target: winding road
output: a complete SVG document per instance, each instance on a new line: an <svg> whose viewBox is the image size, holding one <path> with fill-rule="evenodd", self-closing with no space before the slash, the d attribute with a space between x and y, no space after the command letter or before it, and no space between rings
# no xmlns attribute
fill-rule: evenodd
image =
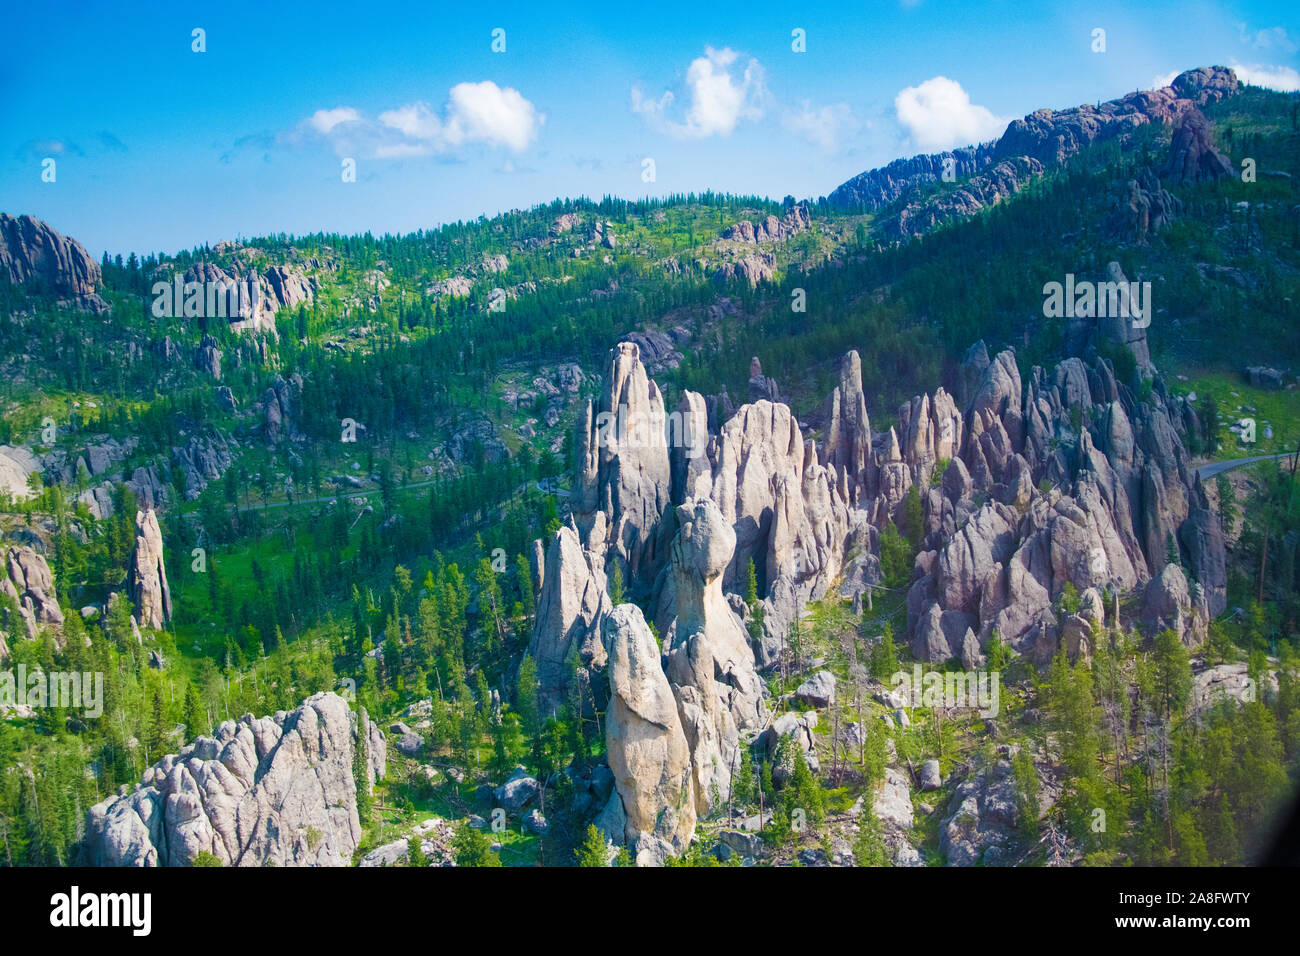
<svg viewBox="0 0 1300 956"><path fill-rule="evenodd" d="M338 494L290 501L277 501L259 505L253 504L240 505L237 510L243 512L332 502L341 497L345 499L365 498L380 493L381 488L341 490ZM430 486L438 483L439 479L431 479L402 485L396 485L393 491L398 492ZM548 488L540 481L533 482L537 490L543 494L554 494L560 497L567 497L571 492L558 488ZM188 512L187 516L198 512ZM516 494L520 493L521 489Z"/></svg>
<svg viewBox="0 0 1300 956"><path fill-rule="evenodd" d="M1257 456L1224 461L1210 462L1196 468L1195 472L1203 481L1223 473L1234 470L1240 467L1258 462L1292 457L1295 452L1285 452L1277 454Z"/></svg>

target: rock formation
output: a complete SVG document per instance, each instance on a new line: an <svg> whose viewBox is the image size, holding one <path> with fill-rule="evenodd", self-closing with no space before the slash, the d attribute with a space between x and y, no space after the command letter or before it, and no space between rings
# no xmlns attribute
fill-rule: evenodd
<svg viewBox="0 0 1300 956"><path fill-rule="evenodd" d="M387 748L381 731L362 714L353 714L343 699L329 692L312 696L292 712L223 722L211 737L200 737L176 755L166 756L146 772L135 791L100 802L88 812L80 863L92 866L186 866L201 852L213 854L226 866L348 866L362 835L356 804L358 782L352 773L358 732L366 735L368 785L384 775Z"/></svg>
<svg viewBox="0 0 1300 956"><path fill-rule="evenodd" d="M648 376L636 344L624 341L611 351L600 405L589 402L584 416L580 420L577 438L579 469L574 507L587 525L594 510L603 511L609 521L609 556L623 563L625 580L634 586L652 581L663 563L663 538L659 524L669 504L670 478L667 424L663 397L657 385ZM678 442L691 439L678 431Z"/></svg>
<svg viewBox="0 0 1300 956"><path fill-rule="evenodd" d="M948 220L967 218L984 209L995 205L1018 192L1044 172L1044 164L1034 157L1018 156L1002 160L965 180L956 190L933 197L920 198L905 205L895 218L888 220L885 224L886 235L900 239L928 231Z"/></svg>
<svg viewBox="0 0 1300 956"><path fill-rule="evenodd" d="M1198 109L1192 108L1185 111L1172 137L1169 159L1161 173L1179 185L1188 185L1211 181L1232 176L1234 172L1231 160L1214 148L1208 119Z"/></svg>
<svg viewBox="0 0 1300 956"><path fill-rule="evenodd" d="M5 494L17 502L31 497L33 493L28 483L31 474L42 470L40 461L27 447L0 444L0 494Z"/></svg>
<svg viewBox="0 0 1300 956"><path fill-rule="evenodd" d="M750 376L748 384L750 400L755 401L764 399L775 402L780 400L779 390L775 380L763 374L761 362L757 357L752 357L750 367Z"/></svg>
<svg viewBox="0 0 1300 956"><path fill-rule="evenodd" d="M268 445L276 446L286 439L295 440L299 439L298 422L298 410L301 406L303 379L296 371L287 380L277 374L272 384L266 391L261 402L264 418L264 436Z"/></svg>
<svg viewBox="0 0 1300 956"><path fill-rule="evenodd" d="M15 217L0 212L0 271L12 284L24 286L31 293L55 296L84 311L98 312L107 311L108 305L98 294L102 279L100 267L80 243L60 234L44 222L27 215Z"/></svg>
<svg viewBox="0 0 1300 956"><path fill-rule="evenodd" d="M580 662L592 677L603 671L607 657L601 634L602 620L611 609L603 566L603 512L596 520L601 528L595 531L595 551L584 548L575 528L563 525L551 541L541 570L535 627L526 653L536 661L539 681L539 705L544 715L557 712L570 695L574 661ZM596 688L604 684L602 679L592 679L589 686Z"/></svg>
<svg viewBox="0 0 1300 956"><path fill-rule="evenodd" d="M150 508L136 513L136 543L128 562L127 588L140 625L156 630L161 630L172 615L171 595L167 580L161 531L154 510Z"/></svg>
<svg viewBox="0 0 1300 956"><path fill-rule="evenodd" d="M1146 244L1150 238L1178 219L1182 212L1182 201L1170 193L1160 182L1153 170L1147 168L1117 191L1107 222L1107 232L1119 238L1141 245Z"/></svg>
<svg viewBox="0 0 1300 956"><path fill-rule="evenodd" d="M185 499L191 501L197 499L209 482L219 480L230 466L233 460L229 444L223 434L215 429L207 429L204 434L191 435L186 445L173 448L173 463L183 476Z"/></svg>
<svg viewBox="0 0 1300 956"><path fill-rule="evenodd" d="M646 448L628 443L609 456L592 442L583 444L577 511L582 529L569 545L572 554L605 555L605 514L624 531L609 554L636 558L643 586L680 524L701 519L700 502L709 500L736 539L713 590L740 590L751 560L757 572L763 609L762 631L752 650L758 667L773 666L783 652L785 634L800 608L838 585L842 596L854 597L880 581L879 534L889 521L899 522L910 487L921 492L925 538L908 593L908 629L914 653L925 660L979 659L994 632L1018 651L1049 658L1063 637L1076 655L1090 652L1084 622L1058 619L1057 602L1067 584L1079 593L1140 590L1165 567L1172 545L1202 587L1209 614L1222 612L1226 590L1224 543L1217 519L1189 468L1183 438L1201 428L1187 400L1170 397L1158 375L1142 403L1088 343L1124 344L1145 362L1145 332L1126 323L1089 330L1078 356L1047 370L1036 366L1025 381L1011 349L990 358L982 342L971 349L958 377L965 408L942 388L900 406L895 426L877 435L870 427L856 352L843 356L839 383L816 415L822 448L807 438L787 406L762 399L738 409L709 436L705 454L692 457L671 448L666 483L657 439ZM651 595L656 623L666 636L684 610L680 560L656 574ZM615 361L616 381L631 382L658 413L658 390L642 376L631 345ZM695 430L710 427L706 399L687 391L674 415ZM682 722L696 749L695 727L708 724L729 741L729 731L712 719L702 723L684 709ZM672 670L669 679L684 688L688 669ZM687 508L655 514L664 498ZM702 786L725 790L726 773ZM1179 633L1195 641L1200 630L1185 626ZM717 762L711 754L696 761L699 768ZM590 412L582 434L595 434ZM1127 281L1113 266L1113 281Z"/></svg>
<svg viewBox="0 0 1300 956"><path fill-rule="evenodd" d="M195 358L196 368L207 373L217 380L221 380L221 369L222 351L217 346L216 339L209 335L204 335L196 351Z"/></svg>
<svg viewBox="0 0 1300 956"><path fill-rule="evenodd" d="M181 278L184 284L199 283L204 291L202 317L206 319L223 318L232 330L276 335L275 314L283 309L294 309L313 300L319 287L318 281L287 265L275 265L262 272L256 270L242 271L236 266L229 270L206 261L192 264ZM214 290L211 305L213 314L209 314L208 289Z"/></svg>
<svg viewBox="0 0 1300 956"><path fill-rule="evenodd" d="M638 346L628 341L613 353L601 411L624 404L647 410L654 427L638 439L601 432L593 404L580 425L574 515L552 540L539 574L538 622L528 651L539 663L543 706L553 710L571 691L574 671L586 688L609 687L609 746L619 790L596 820L614 842L631 842L643 863L659 863L690 840L694 816L710 814L729 794L732 772L753 735L770 756L790 757L787 737L815 764L814 713L768 721L757 669L776 665L787 650L784 636L803 605L830 592L853 598L880 581L880 532L901 521L910 489L920 493L924 534L906 596L908 634L915 657L935 663L958 657L968 669L982 667L994 635L1041 667L1063 648L1072 661L1091 658L1095 626L1105 624L1111 593L1141 594L1140 622L1148 633L1169 626L1189 645L1203 640L1209 615L1222 611L1226 587L1223 533L1189 464L1184 439L1201 429L1191 404L1170 395L1154 370L1141 400L1090 343L1051 369L1033 367L1024 378L1012 349L991 357L982 342L972 347L956 377L960 403L942 387L903 404L888 431L871 431L857 353L844 355L837 385L812 419L821 449L783 404L760 398L709 427L726 405L686 391L672 425L708 436L701 455L670 441L661 395L640 364ZM646 593L663 641L662 664L638 609L609 607L604 570L617 561ZM747 630L752 611L739 596L752 561L759 585L763 628L754 640ZM812 703L834 692L811 682L798 693ZM1089 336L1114 345L1112 329L1095 329Z"/></svg>
<svg viewBox="0 0 1300 956"><path fill-rule="evenodd" d="M900 198L916 186L941 181L946 166L955 177L963 179L976 173L992 162L994 143L987 143L977 147L966 147L938 154L922 155L896 160L884 167L859 174L835 189L828 198L832 204L844 209L857 208L873 210Z"/></svg>
<svg viewBox="0 0 1300 956"><path fill-rule="evenodd" d="M749 220L742 220L728 227L722 234L722 239L744 243L754 243L784 240L809 228L810 220L806 204L800 203L793 206L785 216L779 219L774 215L768 215L756 224Z"/></svg>
<svg viewBox="0 0 1300 956"><path fill-rule="evenodd" d="M745 629L722 592L722 576L735 549L736 535L712 500L700 497L678 508L679 531L673 543L670 567L677 614L664 639L665 670L674 695L690 749L695 806L700 814L707 814L730 794L732 774L742 758L740 734L747 731L758 732L766 718L762 684L755 673L754 656Z"/></svg>
<svg viewBox="0 0 1300 956"><path fill-rule="evenodd" d="M4 565L0 570L0 594L12 600L17 607L22 623L24 637L34 638L38 635L38 626L47 625L57 629L62 627L64 617L56 597L52 574L44 557L27 546L11 546L4 550ZM18 622L6 621L0 615L0 623L8 627L12 636Z"/></svg>
<svg viewBox="0 0 1300 956"><path fill-rule="evenodd" d="M686 848L694 831L696 816L690 749L679 717L677 701L660 664L658 646L636 605L620 605L604 620L609 653L610 700L606 720L606 740L609 764L617 787L600 819L607 836L632 848L639 865L661 864L668 854L678 855Z"/></svg>
<svg viewBox="0 0 1300 956"><path fill-rule="evenodd" d="M1081 594L1096 588L1098 606L1105 589L1141 589L1165 567L1172 541L1204 587L1204 605L1211 614L1223 610L1226 580L1222 531L1188 465L1182 437L1198 427L1185 400L1170 398L1156 377L1148 403L1139 403L1105 360L1066 359L1050 374L1036 367L1023 394L1013 355L1006 351L986 366L966 414L971 426L960 457L945 474L942 491L926 496L927 527L944 532L937 551L922 551L908 597L908 616L914 654L930 661L971 654L964 636L969 626L984 647L994 631L1017 650L1049 659L1063 636L1079 654L1083 623L1057 620L1054 605L1067 583ZM1147 603L1160 608L1146 619L1171 621L1184 639L1195 643L1201 633L1189 588L1147 589ZM985 488L993 497L976 510L965 504L973 488Z"/></svg>

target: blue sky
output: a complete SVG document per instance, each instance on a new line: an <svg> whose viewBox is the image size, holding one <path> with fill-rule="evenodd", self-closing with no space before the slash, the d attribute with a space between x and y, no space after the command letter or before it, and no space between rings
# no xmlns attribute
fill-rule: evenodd
<svg viewBox="0 0 1300 956"><path fill-rule="evenodd" d="M898 157L998 136L1007 121L1043 106L1060 108L1119 96L1183 69L1221 63L1274 88L1300 87L1300 8L1293 2L1012 3L933 0L795 4L674 2L529 4L246 3L226 0L210 4L22 4L7 11L8 52L0 68L0 211L34 214L99 253L170 251L225 239L279 232L404 232L570 196L639 196L704 190L817 197L861 171ZM42 160L55 159L55 182L42 182ZM205 53L192 51L194 28L205 30ZM356 182L343 182L344 159L356 161ZM1105 29L1106 52L1093 52L1095 28ZM493 30L504 29L505 52L492 52ZM794 29L804 30L806 52L792 50ZM643 181L644 159L654 159L655 182Z"/></svg>

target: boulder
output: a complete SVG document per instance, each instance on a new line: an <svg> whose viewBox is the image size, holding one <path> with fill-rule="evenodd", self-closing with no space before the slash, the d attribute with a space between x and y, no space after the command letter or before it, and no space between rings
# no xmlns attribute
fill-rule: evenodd
<svg viewBox="0 0 1300 956"><path fill-rule="evenodd" d="M512 815L518 815L526 805L538 797L541 788L538 780L530 775L524 768L520 767L515 770L505 783L495 789L495 795L498 805Z"/></svg>
<svg viewBox="0 0 1300 956"><path fill-rule="evenodd" d="M836 683L834 676L830 671L824 670L818 672L798 686L795 692L796 699L802 704L809 707L820 708L829 706L834 703Z"/></svg>

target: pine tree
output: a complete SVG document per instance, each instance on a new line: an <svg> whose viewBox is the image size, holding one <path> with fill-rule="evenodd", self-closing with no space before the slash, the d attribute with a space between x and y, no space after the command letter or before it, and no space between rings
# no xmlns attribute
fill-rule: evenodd
<svg viewBox="0 0 1300 956"><path fill-rule="evenodd" d="M407 842L408 848L407 865L411 867L426 867L430 864L427 857L423 852L421 839L417 837L410 837Z"/></svg>
<svg viewBox="0 0 1300 956"><path fill-rule="evenodd" d="M516 560L516 581L520 594L525 616L530 619L534 616L536 608L531 565L525 555L519 554Z"/></svg>
<svg viewBox="0 0 1300 956"><path fill-rule="evenodd" d="M882 867L890 864L888 848L885 842L883 828L874 811L874 795L871 785L862 796L862 806L858 819L858 832L853 844L854 862L859 866Z"/></svg>
<svg viewBox="0 0 1300 956"><path fill-rule="evenodd" d="M608 590L611 602L615 606L621 605L624 601L625 596L624 585L624 581L620 562L616 558L613 563L613 568L609 580L609 585Z"/></svg>
<svg viewBox="0 0 1300 956"><path fill-rule="evenodd" d="M1027 748L1022 746L1011 761L1013 777L1016 785L1018 823L1023 834L1030 838L1037 838L1039 823L1039 781L1034 762Z"/></svg>
<svg viewBox="0 0 1300 956"><path fill-rule="evenodd" d="M576 862L579 867L606 867L608 858L607 845L603 835L594 824L588 824L584 841L576 848L575 853Z"/></svg>
<svg viewBox="0 0 1300 956"><path fill-rule="evenodd" d="M741 808L746 807L753 798L754 782L753 766L747 754L742 752L739 765L732 781L731 797L734 803Z"/></svg>
<svg viewBox="0 0 1300 956"><path fill-rule="evenodd" d="M752 556L748 560L746 576L745 602L752 613L756 609L759 602L757 578L755 563Z"/></svg>
<svg viewBox="0 0 1300 956"><path fill-rule="evenodd" d="M159 760L164 756L164 748L166 740L166 725L163 702L160 691L156 689L153 695L150 720L146 740L146 748L150 764Z"/></svg>
<svg viewBox="0 0 1300 956"><path fill-rule="evenodd" d="M492 727L493 749L491 769L498 779L503 779L517 764L524 751L524 741L520 726L520 719L516 713L508 712L503 715L501 721Z"/></svg>
<svg viewBox="0 0 1300 956"><path fill-rule="evenodd" d="M183 705L183 710L187 736L190 741L207 734L209 730L194 684L188 682Z"/></svg>
<svg viewBox="0 0 1300 956"><path fill-rule="evenodd" d="M530 655L525 657L520 667L516 692L516 708L523 725L524 731L530 738L537 733L540 719L538 697L539 684L536 660Z"/></svg>
<svg viewBox="0 0 1300 956"><path fill-rule="evenodd" d="M924 534L924 516L922 504L917 486L914 484L909 487L905 501L904 512L904 526L906 537L914 552L920 547Z"/></svg>
<svg viewBox="0 0 1300 956"><path fill-rule="evenodd" d="M888 681L899 669L898 649L894 641L891 622L885 620L881 637L872 648L870 659L870 672L873 679L883 683Z"/></svg>
<svg viewBox="0 0 1300 956"><path fill-rule="evenodd" d="M458 867L501 867L501 862L497 854L491 850L491 844L484 834L471 826L466 822L461 822L453 839L453 849Z"/></svg>
<svg viewBox="0 0 1300 956"><path fill-rule="evenodd" d="M794 766L783 794L787 811L792 813L796 809L802 809L808 822L815 829L820 828L825 819L825 798L820 784L811 771L804 754L802 747L794 747Z"/></svg>
<svg viewBox="0 0 1300 956"><path fill-rule="evenodd" d="M356 742L354 749L353 764L353 772L358 814L364 828L373 805L373 799L369 779L369 767L366 712L363 708L358 714Z"/></svg>

